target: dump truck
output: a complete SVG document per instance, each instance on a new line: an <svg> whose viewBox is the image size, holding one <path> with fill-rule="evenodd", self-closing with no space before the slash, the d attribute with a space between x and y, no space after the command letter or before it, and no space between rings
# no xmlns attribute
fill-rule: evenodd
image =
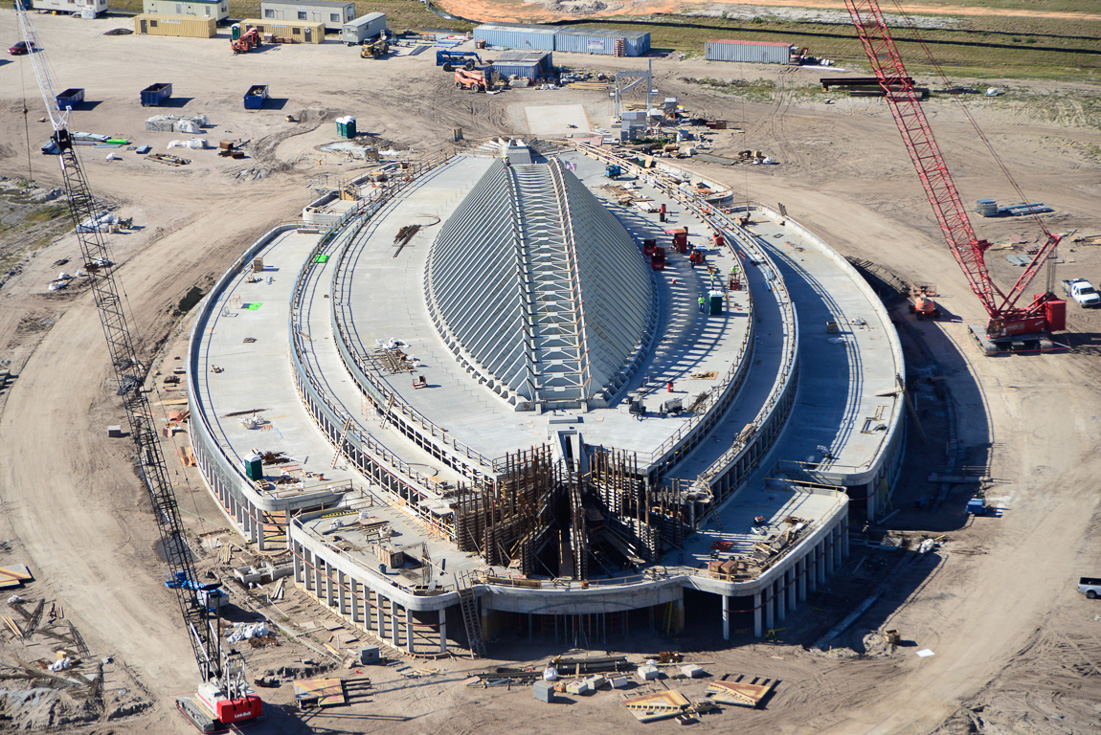
<svg viewBox="0 0 1101 735"><path fill-rule="evenodd" d="M1101 305L1101 297L1089 281L1082 278L1077 278L1062 281L1062 287L1064 294L1072 299L1084 308L1092 308Z"/></svg>

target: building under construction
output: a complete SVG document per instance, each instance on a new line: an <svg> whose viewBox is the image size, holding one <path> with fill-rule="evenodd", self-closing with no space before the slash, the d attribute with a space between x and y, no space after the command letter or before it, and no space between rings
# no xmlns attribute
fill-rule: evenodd
<svg viewBox="0 0 1101 735"><path fill-rule="evenodd" d="M208 483L239 530L262 549L284 545L293 552L294 581L332 611L386 643L411 653L436 653L457 646L483 653L486 638L505 628L597 644L640 624L674 632L684 624L685 603L710 611L717 636L746 629L760 636L814 590L847 552L849 518L881 515L900 466L904 435L901 349L885 308L848 262L782 212L756 205L732 207L721 191L673 169L644 169L597 146L526 146L513 141L328 187L295 224L276 227L249 248L206 298L193 326L188 367L192 452Z"/></svg>

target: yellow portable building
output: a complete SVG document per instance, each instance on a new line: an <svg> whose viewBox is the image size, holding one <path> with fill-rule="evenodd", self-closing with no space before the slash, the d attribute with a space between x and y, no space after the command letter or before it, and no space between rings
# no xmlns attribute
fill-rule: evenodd
<svg viewBox="0 0 1101 735"><path fill-rule="evenodd" d="M197 17L165 15L141 14L134 17L134 32L139 34L201 38L213 38L217 32L217 20L212 17Z"/></svg>
<svg viewBox="0 0 1101 735"><path fill-rule="evenodd" d="M325 26L324 22L251 19L246 19L239 22L242 34L248 27L255 27L262 36L265 42L279 42L274 39L291 39L291 42L321 44L325 39Z"/></svg>

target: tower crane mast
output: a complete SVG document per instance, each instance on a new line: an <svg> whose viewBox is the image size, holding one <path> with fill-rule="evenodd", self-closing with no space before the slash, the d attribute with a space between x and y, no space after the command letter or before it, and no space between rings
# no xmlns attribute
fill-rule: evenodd
<svg viewBox="0 0 1101 735"><path fill-rule="evenodd" d="M877 0L846 0L847 7L860 39L949 248L988 315L986 338L995 341L1031 333L1059 331L1065 328L1065 303L1049 292L1036 295L1028 306L1018 306L1017 302L1059 243L1060 236L1047 232L1047 240L1037 251L1013 287L1004 292L993 282L985 262L985 252L992 244L976 236L961 198L934 137L911 77L907 72Z"/></svg>
<svg viewBox="0 0 1101 735"><path fill-rule="evenodd" d="M207 731L260 716L261 700L249 690L239 654L223 651L211 608L211 586L199 584L158 436L152 408L143 386L146 367L139 361L106 241L98 226L102 212L89 187L68 129L69 110L57 110L51 72L27 12L18 2L15 7L39 88L53 127L53 149L57 155L79 246L106 341L120 396L137 453L137 471L147 490L160 536L160 547L170 571L165 586L173 589L203 684L199 688L198 697L212 716L204 716L203 710L178 700L181 710L201 729Z"/></svg>

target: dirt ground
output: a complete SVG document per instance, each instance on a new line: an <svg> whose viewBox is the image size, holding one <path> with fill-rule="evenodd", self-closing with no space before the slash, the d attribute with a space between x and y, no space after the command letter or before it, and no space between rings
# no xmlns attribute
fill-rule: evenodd
<svg viewBox="0 0 1101 735"><path fill-rule="evenodd" d="M774 643L740 637L731 648L690 628L676 639L650 633L604 644L633 655L678 648L716 677L739 672L780 681L767 707L705 716L695 730L764 733L1080 733L1096 731L1101 699L1101 605L1075 594L1079 575L1100 576L1097 423L1101 313L1069 308L1068 352L986 359L965 337L965 323L980 321L981 310L940 236L894 126L883 104L874 100L802 101L791 88L816 78L813 69L759 70L779 86L772 102L751 104L680 80L732 74L708 62L655 59L656 86L702 117L726 117L736 128L714 133L711 153L761 148L781 165L727 167L686 160L683 164L732 186L739 197L786 206L791 215L841 251L909 280L935 283L948 319L918 323L898 313L928 442L916 448L887 527L912 542L941 537L941 548L927 556L855 545L846 569L792 618ZM516 90L493 96L462 94L426 55L371 61L340 45L274 47L235 57L225 41L101 35L126 22L34 16L59 86L85 86L92 108L75 112L70 129L125 136L161 151L178 134L145 132L144 120L156 112L208 114L214 126L205 137L243 142L246 160L222 159L212 151L185 151L192 164L172 169L123 150L80 149L91 187L135 226L111 239L139 347L162 371L184 348L187 324L173 312L190 287L208 287L252 240L277 223L295 220L316 174L350 175L365 166L317 150L335 138L334 117L355 114L361 130L412 153L445 147L458 126L471 141L523 130L528 105L583 104L593 123L608 119L608 100L596 91ZM37 579L21 591L28 612L43 599L53 631L73 623L88 647L77 670L92 680L103 667L103 708L83 705L86 687L45 685L61 703L25 703L39 684L11 669L0 703L0 727L90 733L191 732L172 709L170 696L193 689L197 671L154 548L157 530L131 467L130 442L107 439L106 426L125 422L107 381L110 372L96 311L87 292L45 290L60 260L80 257L70 234L36 251L0 288L0 357L16 377L0 397L0 564L27 564ZM636 725L613 693L602 692L551 707L534 701L528 689L466 687L467 675L492 663L450 659L336 671L353 681L353 705L301 716L291 711L288 679L338 662L325 648L330 631L298 625L325 616L293 589L275 607L237 587L232 619L281 623L278 647L245 650L252 676L283 670L279 688L262 690L269 712L255 732L588 732ZM1027 194L1056 208L1045 220L1053 231L1101 234L1098 130L1032 119L1010 101L979 98L972 112ZM927 108L966 203L982 197L1018 201L963 116L949 101L932 100ZM23 56L0 67L0 175L25 178L29 167L22 109L26 99L32 151L48 136L29 63ZM173 462L180 434L165 446L181 508L197 535L201 568L226 576L217 544L232 541L199 476ZM1022 253L1042 235L1032 221L976 219L981 236L1006 245L987 257L998 283L1011 284L1020 271L1003 256ZM995 516L968 520L960 511L971 486L933 483L928 473L948 469L948 451L991 475L988 492L1001 509ZM9 631L0 647L3 666L52 659L63 641L38 634L23 643ZM1059 277L1101 277L1101 247L1062 245ZM529 645L506 635L493 648L505 660L538 663L573 643ZM174 82L177 107L156 111L138 106L138 90L158 80ZM869 594L877 601L822 653L809 646ZM246 113L240 95L253 83L271 84L275 109ZM645 61L556 55L556 62L604 69L643 68ZM60 185L56 159L31 153L32 177L47 189ZM16 40L15 18L0 13L0 40ZM706 680L665 683L696 699ZM892 649L878 642L886 628L899 629L904 644ZM152 397L158 411L177 397L162 390ZM258 560L240 548L231 566ZM678 727L670 722L645 727L664 732ZM16 608L0 611L25 625Z"/></svg>

